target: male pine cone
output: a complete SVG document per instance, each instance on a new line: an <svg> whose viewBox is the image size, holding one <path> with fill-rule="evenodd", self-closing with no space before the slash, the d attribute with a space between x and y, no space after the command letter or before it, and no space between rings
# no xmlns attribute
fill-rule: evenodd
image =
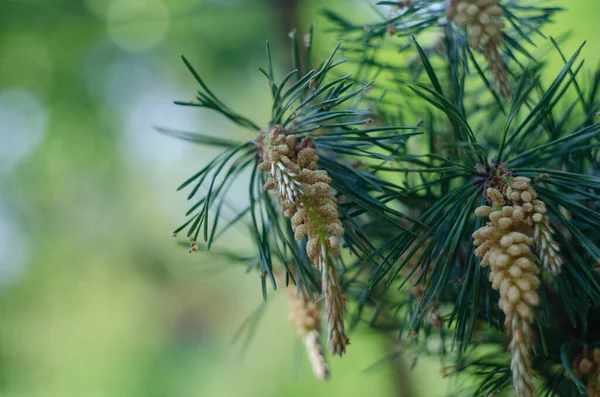
<svg viewBox="0 0 600 397"><path fill-rule="evenodd" d="M320 337L320 311L319 306L316 302L312 302L304 291L299 291L292 285L287 287L290 316L290 320L296 327L298 335L302 340L308 355L313 372L318 379L324 381L329 379L329 370L319 341Z"/></svg>
<svg viewBox="0 0 600 397"><path fill-rule="evenodd" d="M590 352L589 348L585 347L582 354L572 363L573 373L576 377L585 382L587 386L586 390L588 397L600 397L600 348L595 348Z"/></svg>
<svg viewBox="0 0 600 397"><path fill-rule="evenodd" d="M339 218L336 198L331 193L331 180L326 171L318 169L318 157L314 148L304 142L297 145L296 138L292 135L286 135L283 127L275 126L262 141L263 161L259 166L260 170L267 172L270 177L264 186L264 190L273 190L280 202L283 213L292 220L292 227L297 241L307 237L306 251L311 262L321 273L322 292L324 296L328 323L328 343L332 355L343 355L349 342L344 323L346 312L346 299L342 292L336 272L335 261L340 254L339 236L345 233Z"/></svg>
<svg viewBox="0 0 600 397"><path fill-rule="evenodd" d="M508 78L508 72L504 63L498 51L498 46L504 42L502 34L505 24L500 18L502 15L502 10L499 5L500 0L451 0L447 12L447 16L449 20L458 26L464 31L471 29L468 33L468 43L475 50L482 53L495 80L501 95L506 98L513 94Z"/></svg>
<svg viewBox="0 0 600 397"><path fill-rule="evenodd" d="M532 330L531 326L534 316L532 308L539 305L539 297L537 291L540 282L537 276L540 272L536 264L535 257L530 248L533 244L533 229L524 221L525 215L524 209L516 203L506 205L503 195L497 189L489 188L486 193L493 206L482 206L475 209L476 216L489 217L489 222L473 234L474 245L478 247L475 251L475 255L482 258L481 265L490 267L489 278L494 289L500 292L499 308L505 313L505 330L512 337L509 347L512 358L511 365L515 395L519 397L533 397L534 391L532 362L530 348L533 342Z"/></svg>
<svg viewBox="0 0 600 397"><path fill-rule="evenodd" d="M502 16L502 10L498 5L500 0L452 0L447 11L449 19L464 30L470 26L471 30L468 37L469 45L476 50L480 50L497 46L503 42L502 33L504 26L504 22L498 18Z"/></svg>

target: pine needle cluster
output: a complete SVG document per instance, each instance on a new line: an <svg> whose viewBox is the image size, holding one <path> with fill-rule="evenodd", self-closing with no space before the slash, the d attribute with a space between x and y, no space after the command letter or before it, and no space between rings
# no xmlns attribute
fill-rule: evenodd
<svg viewBox="0 0 600 397"><path fill-rule="evenodd" d="M464 397L510 392L517 397L598 395L600 304L600 154L600 67L590 71L581 60L582 44L572 55L563 54L560 41L543 35L544 28L562 8L538 0L423 0L419 1L383 1L375 5L380 19L353 22L336 10L323 11L343 43L320 63L315 62L312 28L301 44L290 34L293 70L276 80L268 43L266 68L258 70L266 77L272 105L269 121L262 126L225 105L184 57L185 63L199 86L194 100L177 101L178 105L211 109L248 131L247 139L161 129L165 133L193 142L220 148L221 152L181 185L192 202L185 221L174 234L185 232L191 251L208 251L231 228L247 229L255 244L247 270L258 272L264 299L283 284L289 293L291 319L302 337L317 379L330 377L319 339L325 333L331 354L343 355L354 328L363 326L395 337L400 345L416 353L444 356L445 374L456 379L450 392ZM235 180L248 185L248 198L231 206L228 192ZM563 62L561 71L548 81L545 54L553 53ZM328 332L321 332L320 314L324 317Z"/></svg>

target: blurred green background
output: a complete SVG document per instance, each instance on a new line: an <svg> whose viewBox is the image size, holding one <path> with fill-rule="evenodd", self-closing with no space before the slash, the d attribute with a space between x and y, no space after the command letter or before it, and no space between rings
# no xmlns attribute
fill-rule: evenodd
<svg viewBox="0 0 600 397"><path fill-rule="evenodd" d="M422 360L408 379L400 364L384 359L390 350L385 338L360 330L352 334L352 345L344 359L331 359L332 381L323 385L314 379L301 346L288 322L285 297L272 293L252 339L234 338L237 330L262 303L258 275L244 273L243 265L205 254L190 255L170 237L170 231L179 224L187 207L185 194L174 189L215 153L159 134L152 127L161 126L231 136L245 134L210 112L172 105L174 99L190 100L197 87L178 57L184 53L227 103L260 123L268 122L268 90L256 67L264 66L264 39L271 39L281 67L287 66L287 33L292 26L304 33L311 22L316 22L318 52L325 53L336 38L319 34L328 27L318 11L327 6L360 20L374 14L363 1L172 0L4 0L0 2L0 397L76 396L80 397L193 396L360 396L442 396L446 387L437 360ZM570 54L581 40L590 39L584 53L592 67L598 63L600 1L581 0L563 3L571 9L546 31L552 34L573 30L564 50ZM252 249L244 233L232 232L220 243L247 252Z"/></svg>

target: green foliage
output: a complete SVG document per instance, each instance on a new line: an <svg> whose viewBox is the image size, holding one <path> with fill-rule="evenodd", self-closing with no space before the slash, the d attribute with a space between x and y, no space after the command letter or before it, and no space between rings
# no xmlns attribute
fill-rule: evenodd
<svg viewBox="0 0 600 397"><path fill-rule="evenodd" d="M358 218L365 213L405 231L404 220L415 220L385 204L406 191L400 186L379 177L369 169L361 170L352 165L352 158L382 162L402 158L407 138L418 134L416 126L372 126L371 109L361 107L362 99L371 84L363 84L357 88L350 75L334 78L329 73L347 60L335 59L340 43L317 69L309 69L310 51L306 51L304 61L307 71L300 70L300 66L286 75L279 84L275 81L269 43L267 43L267 69L258 69L267 79L272 95L273 104L269 128L279 125L289 133L314 144L320 154L320 166L332 177L332 185L341 198L340 210L347 232L344 238L349 249L358 259L368 257L374 249ZM192 251L197 249L196 243L200 238L210 247L215 239L234 224L239 223L248 228L256 243L258 255L249 267L258 269L263 275L263 294L266 299L267 289L266 278L275 289L274 262L285 268L288 276L311 294L310 284L319 291L320 286L316 283L302 246L294 240L289 222L281 213L273 199L263 188L266 178L258 169L260 158L259 150L266 131L260 131L253 122L231 110L216 97L189 63L183 58L201 88L197 95L198 102L174 102L179 105L211 108L254 134L247 142L235 142L202 134L160 129L164 133L201 144L224 148L224 151L181 185L180 190L192 186L187 199L196 200L187 213L189 219L174 231L175 235L186 228ZM250 172L247 206L236 212L218 232L228 192L236 178L240 177L246 170ZM293 56L297 63L298 45L293 37ZM299 275L295 281L292 273ZM292 263L295 271L289 271Z"/></svg>
<svg viewBox="0 0 600 397"><path fill-rule="evenodd" d="M339 204L340 216L345 229L344 287L356 306L349 320L352 325L363 323L383 331L391 331L419 352L442 355L452 362L450 371L464 380L477 376L477 383L457 381L457 395L485 395L510 388L512 382L498 294L488 283L488 271L475 256L472 233L483 225L483 220L474 216L474 209L485 202L485 191L502 173L530 178L541 200L545 202L565 264L561 275L544 274L540 290L541 304L536 313L534 361L540 395L572 395L585 392L585 385L575 377L571 364L584 347L600 346L594 331L600 315L600 278L595 266L600 260L600 236L598 154L600 123L594 122L600 110L600 66L588 78L580 56L583 44L568 58L557 41L542 34L543 28L560 9L540 1L504 1L501 7L507 25L496 61L505 63L513 96L505 99L493 86L494 65L483 66L481 53L469 46L467 34L446 19L446 1L407 2L391 16L370 24L357 24L332 11L324 11L338 35L345 39L344 58L336 61L340 43L318 68L311 69L312 34L303 58L295 34L291 34L294 70L276 80L268 43L266 69L260 69L272 93L271 123L263 128L227 107L216 97L184 57L184 61L200 86L196 102L176 104L213 109L253 134L248 141L238 142L206 135L168 130L162 132L198 143L223 148L223 152L179 187L192 187L188 199L196 200L188 212L190 219L174 232L186 230L194 250L200 238L209 246L233 224L249 228L258 252L248 268L261 272L263 296L267 296L267 278L275 289L277 266L286 269L287 278L311 294L310 285L318 291L314 270L309 266L302 242L295 242L288 218L284 217L271 196L262 191L266 179L258 170L262 137L277 124L289 133L314 144L320 156L320 167L328 172ZM234 179L249 175L248 204L226 220L222 212ZM548 85L541 77L547 66L534 51L539 42L557 52L565 64ZM439 310L441 325L430 321L433 307ZM407 293L408 286L422 286L422 295ZM357 72L344 74L346 60ZM383 2L379 5L398 7L398 2ZM407 63L404 53L416 54Z"/></svg>

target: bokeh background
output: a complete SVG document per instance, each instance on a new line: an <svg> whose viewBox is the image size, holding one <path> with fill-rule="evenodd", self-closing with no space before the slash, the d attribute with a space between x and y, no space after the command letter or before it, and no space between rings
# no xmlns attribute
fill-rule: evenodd
<svg viewBox="0 0 600 397"><path fill-rule="evenodd" d="M256 69L264 64L264 39L270 39L280 67L287 67L287 31L296 26L302 33L314 21L317 52L324 54L336 39L321 33L329 27L318 11L327 6L364 21L376 16L365 1L337 0L1 0L0 5L0 396L4 397L313 396L441 396L446 389L438 360L422 359L411 374L405 372L414 358L407 353L402 361L386 359L390 353L387 339L359 328L352 336L352 345L344 359L331 360L333 379L324 385L314 379L293 328L288 324L285 297L272 292L263 306L258 275L244 273L244 264L203 253L190 255L170 237L187 208L185 194L174 191L180 183L204 164L214 152L157 133L153 128L159 126L241 137L244 133L208 111L174 106L172 100L192 98L197 86L179 59L184 53L227 103L260 123L267 123L269 91ZM568 8L546 32L555 36L571 29L572 33L563 49L570 54L582 40L590 40L583 53L591 67L598 63L600 29L597 22L600 6L598 0L562 2ZM233 231L220 244L247 253L252 248L245 233ZM553 70L561 68L557 58Z"/></svg>

